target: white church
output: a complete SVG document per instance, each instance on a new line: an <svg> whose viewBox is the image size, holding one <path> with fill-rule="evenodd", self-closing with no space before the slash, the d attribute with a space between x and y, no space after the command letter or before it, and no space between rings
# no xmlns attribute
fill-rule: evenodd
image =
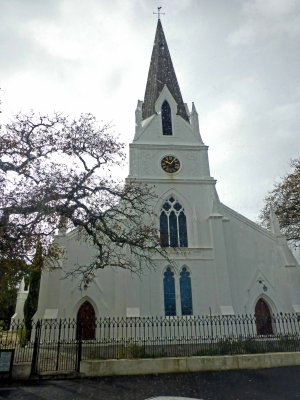
<svg viewBox="0 0 300 400"><path fill-rule="evenodd" d="M276 215L270 211L271 230L266 230L228 207L220 201L215 187L216 181L209 173L208 148L201 139L196 108L193 104L190 110L183 100L161 23L159 18L151 59L144 100L138 102L136 112L136 128L133 140L130 145L129 179L155 186L157 198L152 210L157 217L157 228L160 232L161 245L166 248L171 259L175 260L177 267L169 266L163 257L155 255L156 269L148 269L139 277L125 270L108 268L97 271L94 278L84 290L79 289L79 278L64 279L66 273L72 271L77 264L87 264L91 250L86 243L79 240L76 230L58 235L55 240L65 251L58 268L42 271L38 308L35 319L76 318L86 324L95 319L106 316L169 316L218 315L257 314L267 316L274 313L300 313L300 267L288 246L285 238L281 233ZM15 318L22 318L22 309L26 295L23 285L19 292Z"/></svg>

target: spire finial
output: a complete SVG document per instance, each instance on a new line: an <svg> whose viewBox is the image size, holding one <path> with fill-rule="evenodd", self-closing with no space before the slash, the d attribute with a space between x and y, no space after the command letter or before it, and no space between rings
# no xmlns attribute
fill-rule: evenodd
<svg viewBox="0 0 300 400"><path fill-rule="evenodd" d="M153 12L153 14L158 15L158 20L160 20L160 15L165 15L165 13L163 13L160 11L162 7L160 6L161 7L157 7L158 12L156 13L157 12Z"/></svg>

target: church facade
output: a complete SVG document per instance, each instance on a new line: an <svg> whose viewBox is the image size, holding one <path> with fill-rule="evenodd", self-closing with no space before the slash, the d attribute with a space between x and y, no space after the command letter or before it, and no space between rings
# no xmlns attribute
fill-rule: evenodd
<svg viewBox="0 0 300 400"><path fill-rule="evenodd" d="M280 231L276 215L271 211L270 217L271 227L270 232L221 203L215 187L216 181L209 173L208 148L201 139L196 108L192 105L191 110L184 104L160 20L158 21L144 100L138 102L136 113L136 128L134 138L130 146L130 162L128 179L154 186L157 196L153 209L161 237L161 244L176 263L176 268L170 265L159 255L155 256L156 269L146 269L141 277L120 269L109 268L97 271L90 283L83 290L79 290L79 278L64 278L65 273L72 271L76 265L88 263L92 249L78 238L76 230L68 233L60 233L55 240L64 250L64 256L58 268L42 271L38 308L35 318L53 319L58 318L76 318L82 320L89 314L97 318L108 316L172 316L253 314L258 313L265 315L279 312L300 313L300 268Z"/></svg>

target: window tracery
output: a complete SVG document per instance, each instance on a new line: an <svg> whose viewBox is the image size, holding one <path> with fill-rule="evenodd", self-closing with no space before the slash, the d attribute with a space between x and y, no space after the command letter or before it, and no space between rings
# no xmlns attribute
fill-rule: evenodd
<svg viewBox="0 0 300 400"><path fill-rule="evenodd" d="M160 216L160 239L162 247L188 247L187 230L186 216L185 215L183 206L172 196L163 204L161 209Z"/></svg>

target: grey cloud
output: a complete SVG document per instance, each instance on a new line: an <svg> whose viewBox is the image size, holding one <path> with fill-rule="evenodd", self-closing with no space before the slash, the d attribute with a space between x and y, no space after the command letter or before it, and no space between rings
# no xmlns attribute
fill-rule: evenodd
<svg viewBox="0 0 300 400"><path fill-rule="evenodd" d="M249 216L257 215L262 199L271 186L272 182L288 170L290 158L299 156L300 140L299 136L300 70L299 29L300 11L300 1L284 0L249 1L241 0L192 0L184 3L184 9L175 7L172 1L164 1L162 21L184 100L190 104L194 100L199 114L201 133L206 144L210 146L210 161L212 173L218 180L218 188L221 200ZM11 0L0 2L0 64L2 81L31 70L61 90L60 97L67 90L70 98L69 107L77 109L86 107L86 102L82 100L82 90L87 99L97 92L95 108L103 112L103 101L107 107L106 111L115 107L114 119L117 125L121 114L122 121L117 129L122 131L124 140L132 139L134 109L137 98L143 98L156 25L155 4L141 0L89 0L83 5L86 12L82 15L82 2L73 0ZM72 43L73 29L87 30L106 44L117 30L114 41L120 36L121 47L128 46L129 52L113 58L116 65L111 65L110 54L102 53L95 48L93 61L81 56L71 61L64 59L64 51L53 57L45 44L42 48L28 27L35 22L58 25ZM237 124L230 125L230 119L223 115L222 122L228 126L215 128L204 124L209 114L218 121L220 106L229 102L235 103L242 112ZM84 80L84 71L95 73L94 81L88 76L92 89L85 88L85 82L75 82L80 78ZM135 75L142 83L136 88L133 82L128 83ZM104 77L100 62L105 62L109 71ZM117 43L110 51L117 55ZM69 24L70 12L75 24ZM100 30L101 17L106 22ZM75 88L81 85L80 97ZM84 39L79 48L84 52ZM108 116L100 114L100 118L105 120ZM130 40L122 41L127 35ZM65 22L68 30L64 32Z"/></svg>
<svg viewBox="0 0 300 400"><path fill-rule="evenodd" d="M37 20L46 22L57 18L59 14L59 2L54 2L50 0L45 0L41 1L35 0L12 0L5 2L1 2L0 19L0 65L3 72L13 73L21 69L32 68L39 66L47 67L51 61L51 57L41 48L27 28L30 24ZM5 75L2 75L2 79L5 79Z"/></svg>

